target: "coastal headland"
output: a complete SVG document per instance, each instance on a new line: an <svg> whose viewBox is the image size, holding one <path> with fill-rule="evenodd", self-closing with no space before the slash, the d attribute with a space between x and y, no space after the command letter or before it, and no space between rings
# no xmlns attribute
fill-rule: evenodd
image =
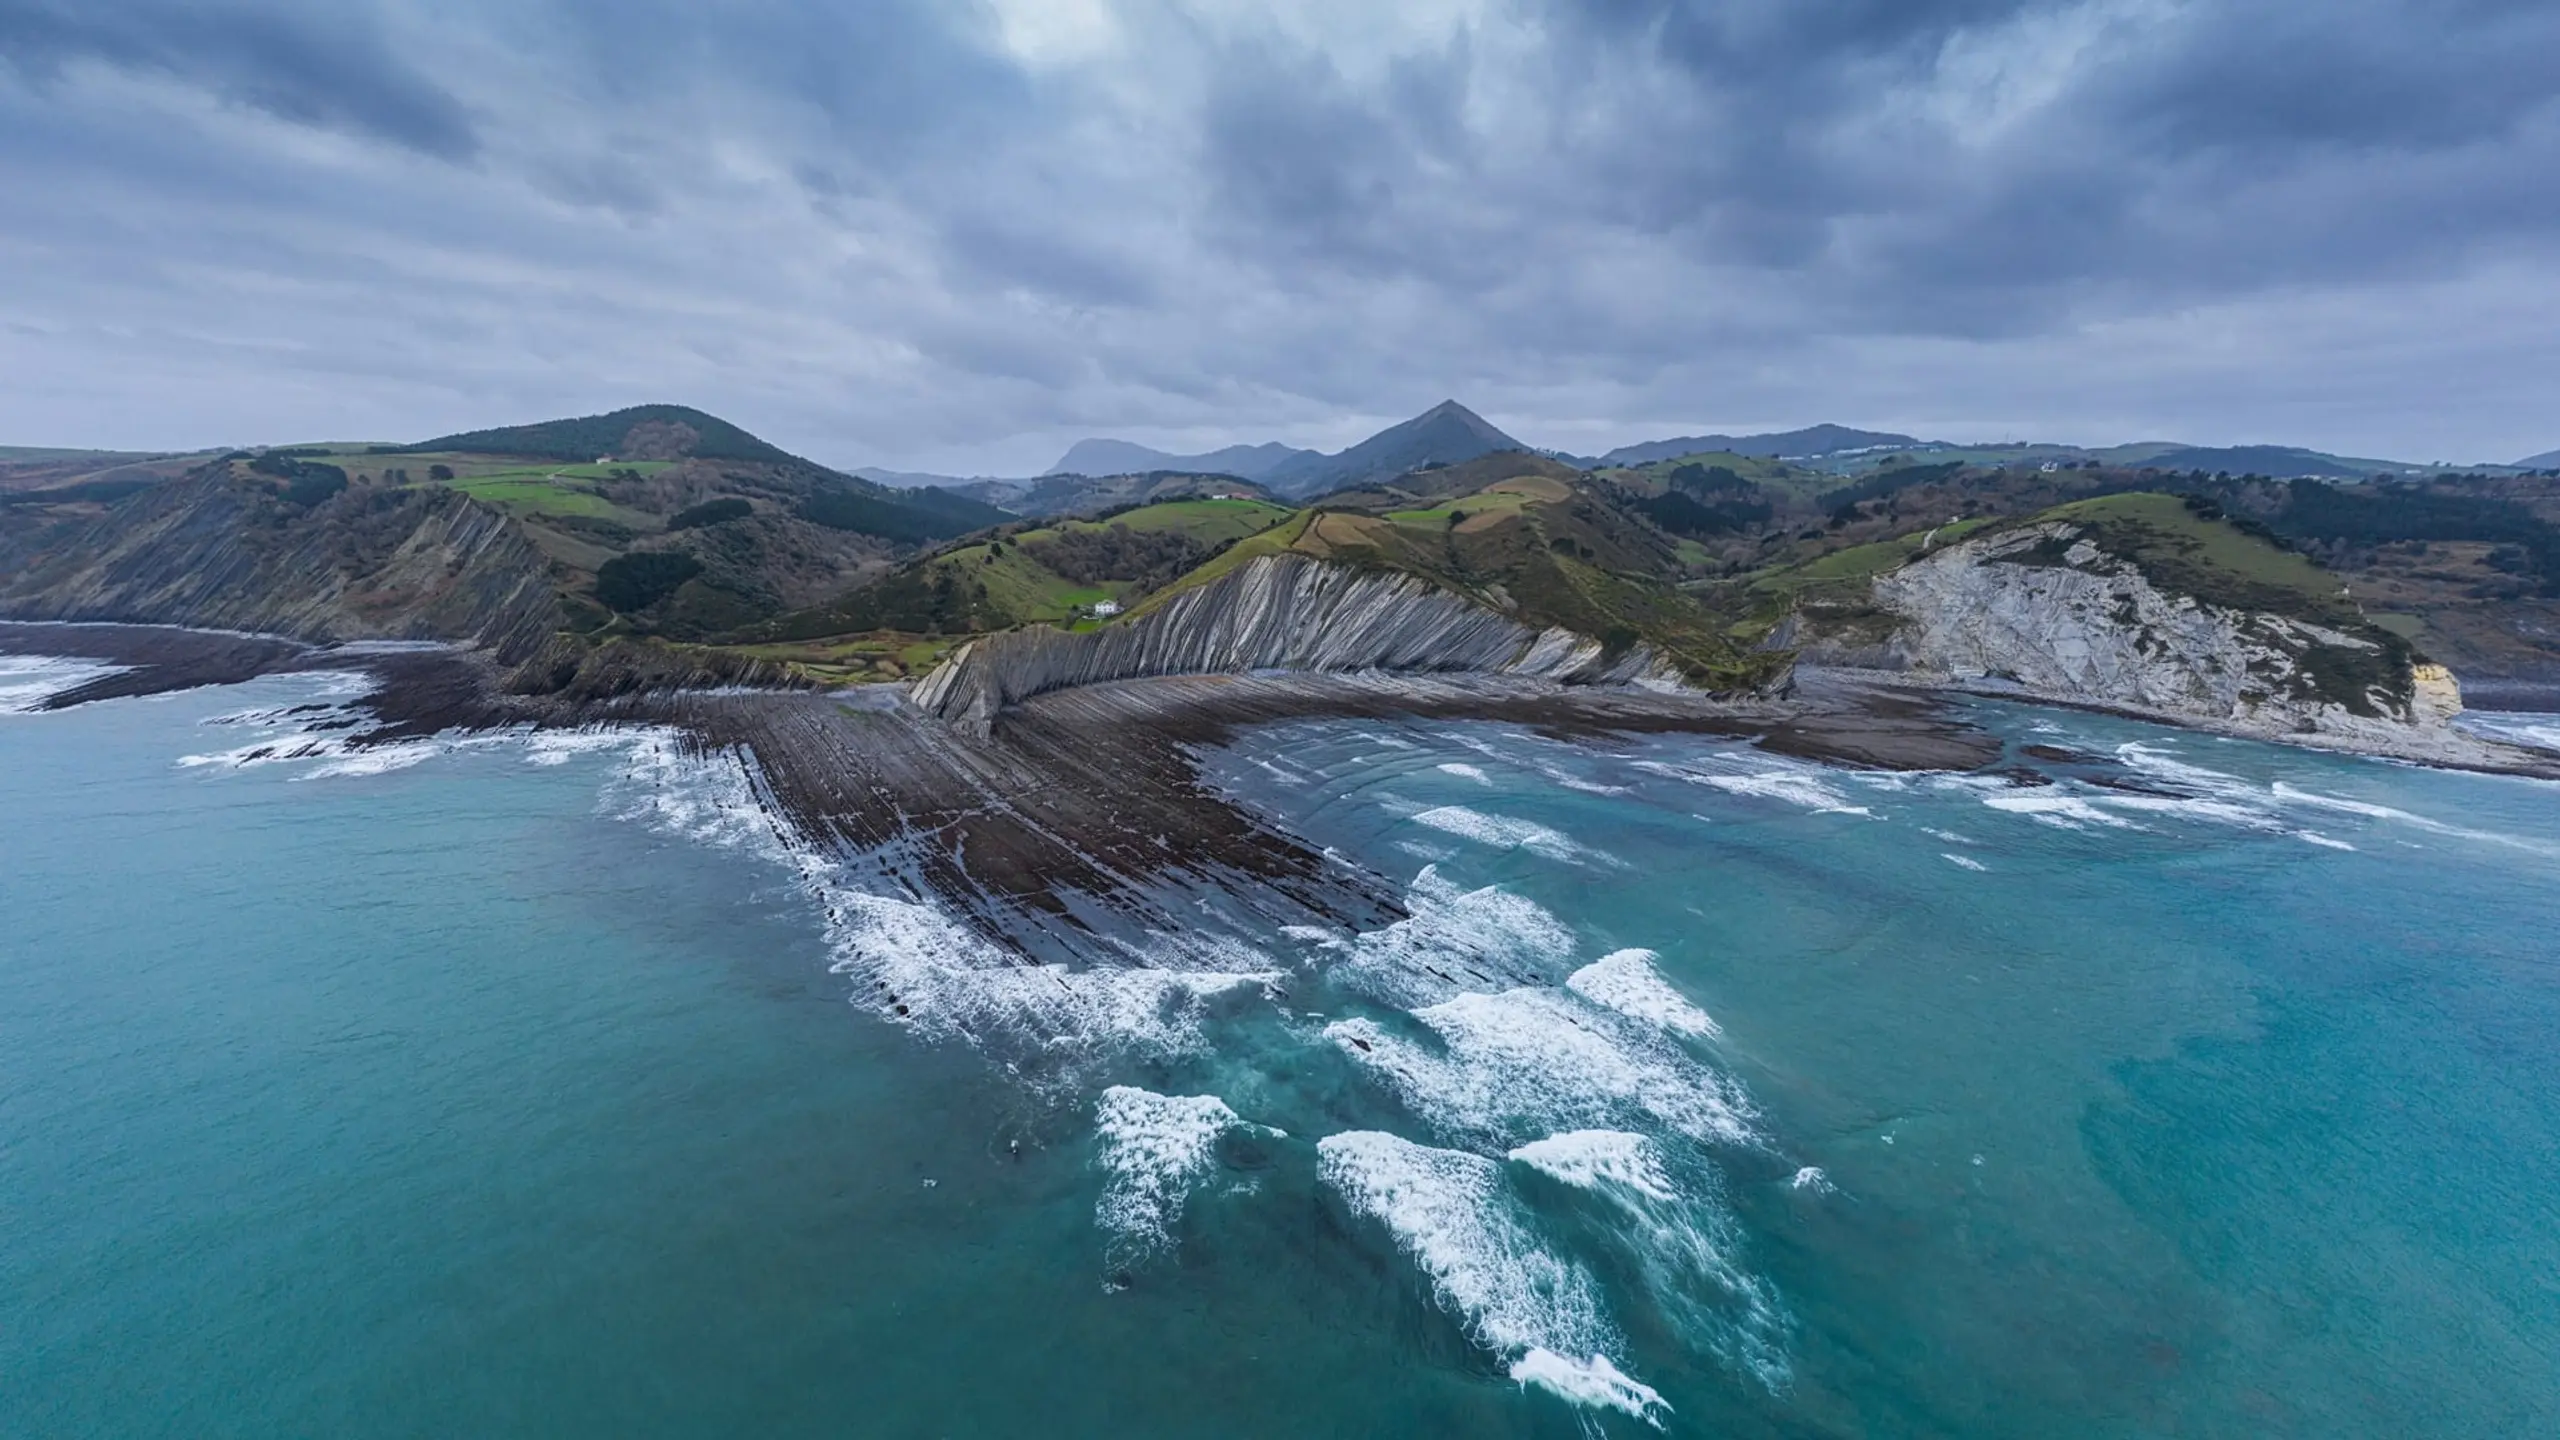
<svg viewBox="0 0 2560 1440"><path fill-rule="evenodd" d="M1397 887L1331 859L1204 786L1197 756L1250 726L1312 717L1497 720L1561 738L1684 733L1748 739L1790 756L1871 769L1977 770L2000 762L2001 745L1926 694L1815 676L1789 697L1739 701L1622 686L1568 686L1535 677L1366 673L1189 675L1112 681L1047 692L1002 710L985 732L931 717L894 684L833 691L713 683L587 695L509 693L506 669L482 652L445 646L314 646L284 639L148 626L0 622L0 653L79 657L119 668L43 701L46 709L292 673L361 672L373 687L350 704L365 718L344 740L360 748L452 732L629 725L671 726L701 751L733 749L751 757L763 800L794 841L873 866L912 895L948 903L990 939L1041 962L1075 954L1099 914L1151 928L1176 924L1175 906L1220 893L1277 921L1372 925L1401 915Z"/></svg>

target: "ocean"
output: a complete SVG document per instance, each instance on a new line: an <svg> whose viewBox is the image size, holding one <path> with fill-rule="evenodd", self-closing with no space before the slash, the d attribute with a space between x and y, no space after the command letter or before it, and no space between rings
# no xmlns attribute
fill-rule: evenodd
<svg viewBox="0 0 2560 1440"><path fill-rule="evenodd" d="M1699 736L1568 742L1502 723L1300 722L1253 730L1203 764L1236 800L1402 889L1409 918L1382 928L1100 935L1079 967L1018 965L930 903L778 833L744 764L645 729L345 747L355 677L308 674L37 715L26 708L96 667L0 658L0 783L0 1433L31 1436L910 1435L2516 1436L2560 1431L2560 791L2005 704L1974 706L2020 774L1898 775L1834 770Z"/></svg>

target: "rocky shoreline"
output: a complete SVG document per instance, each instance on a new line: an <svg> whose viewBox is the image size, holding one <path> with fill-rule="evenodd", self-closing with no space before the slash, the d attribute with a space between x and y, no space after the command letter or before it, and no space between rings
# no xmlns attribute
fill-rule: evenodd
<svg viewBox="0 0 2560 1440"><path fill-rule="evenodd" d="M1872 769L1977 769L1997 762L1999 744L1921 698L1849 682L1821 684L1790 699L1735 706L1684 693L1477 675L1195 675L1091 684L1040 695L996 713L984 731L931 718L891 686L835 692L674 686L582 695L509 693L506 669L482 652L450 648L338 646L158 627L0 623L0 653L80 656L127 668L54 697L45 708L293 673L361 670L376 686L357 703L374 721L349 743L382 744L445 732L631 724L672 726L702 750L745 753L770 806L801 842L872 865L912 896L949 903L997 942L1044 961L1078 950L1106 917L1147 930L1193 925L1203 900L1245 905L1280 923L1375 924L1402 914L1396 890L1382 879L1350 870L1239 809L1199 780L1198 754L1249 726L1309 718L1487 719L1522 724L1559 737L1685 732L1750 739L1785 754Z"/></svg>
<svg viewBox="0 0 2560 1440"><path fill-rule="evenodd" d="M1905 676L1802 669L1784 697L1737 702L1634 686L1569 685L1518 675L1344 673L1191 675L1107 681L1047 691L963 725L933 718L893 685L837 691L659 685L587 693L512 694L508 669L483 652L441 647L315 646L269 637L151 627L0 622L0 653L76 656L125 667L50 698L45 709L289 673L360 670L376 684L357 704L373 719L350 743L371 746L450 732L636 725L670 726L701 752L747 756L762 799L799 845L867 867L912 899L941 902L1028 963L1075 958L1107 933L1188 933L1239 906L1261 925L1307 923L1368 928L1402 916L1396 886L1326 855L1242 809L1201 781L1200 756L1249 727L1309 718L1497 720L1561 738L1684 733L1749 740L1777 754L1864 769L1986 771L2003 763L2003 745ZM2492 768L2560 778L2560 763L2478 742L2522 761Z"/></svg>

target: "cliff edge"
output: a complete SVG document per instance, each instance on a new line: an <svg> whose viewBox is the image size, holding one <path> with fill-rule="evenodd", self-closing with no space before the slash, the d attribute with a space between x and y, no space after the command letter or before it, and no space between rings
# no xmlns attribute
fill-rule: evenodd
<svg viewBox="0 0 2560 1440"><path fill-rule="evenodd" d="M2463 706L2455 677L2368 617L2326 572L2259 539L2188 512L2175 497L2144 494L2086 502L1949 544L1874 578L1865 612L1800 613L1772 637L1812 663L1901 672L1914 680L1997 690L2037 699L2104 707L2225 732L2452 764L2505 764L2508 756L2450 725Z"/></svg>
<svg viewBox="0 0 2560 1440"><path fill-rule="evenodd" d="M1004 708L1049 691L1131 678L1281 670L1336 673L1360 671L1503 674L1573 684L1631 684L1668 689L1683 684L1675 670L1642 641L1618 650L1563 628L1534 629L1409 573L1352 567L1285 554L1261 557L1125 622L1081 634L1034 627L972 641L916 684L911 698L924 712L983 735Z"/></svg>
<svg viewBox="0 0 2560 1440"><path fill-rule="evenodd" d="M0 581L0 615L23 620L131 622L277 634L322 644L356 640L443 640L475 643L511 664L537 653L562 623L545 559L502 514L453 489L351 486L311 501L230 473L224 465L136 496Z"/></svg>

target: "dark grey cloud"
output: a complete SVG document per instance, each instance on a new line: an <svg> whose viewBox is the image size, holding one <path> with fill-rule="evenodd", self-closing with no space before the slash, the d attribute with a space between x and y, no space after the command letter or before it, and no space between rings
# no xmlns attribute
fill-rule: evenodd
<svg viewBox="0 0 2560 1440"><path fill-rule="evenodd" d="M448 159L468 158L478 146L471 119L452 94L399 57L359 6L330 3L193 3L183 0L0 0L0 55L32 79L55 79L66 66L86 64L160 73L285 120L350 131Z"/></svg>
<svg viewBox="0 0 2560 1440"><path fill-rule="evenodd" d="M2560 319L2560 7L2512 0L2339 0L2314 8L2207 0L1331 0L1253 6L1192 0L444 0L0 0L0 187L48 200L0 218L0 422L11 438L157 442L327 434L405 435L643 399L689 399L843 463L1032 465L1080 433L1122 431L1184 449L1274 437L1330 445L1454 393L1536 440L1598 446L1655 430L1839 420L1964 433L2275 440L2434 456L2549 449Z"/></svg>

